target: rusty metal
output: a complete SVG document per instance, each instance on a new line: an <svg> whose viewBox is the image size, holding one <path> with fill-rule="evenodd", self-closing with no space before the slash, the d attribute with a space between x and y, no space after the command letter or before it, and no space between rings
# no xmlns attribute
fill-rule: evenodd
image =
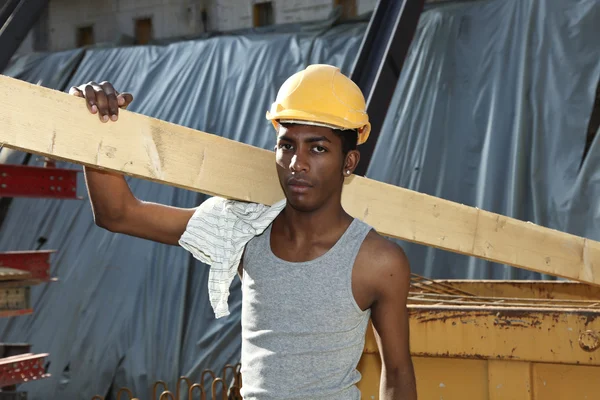
<svg viewBox="0 0 600 400"><path fill-rule="evenodd" d="M222 400L227 400L227 396L228 390L227 385L223 379L219 378L215 378L212 383L211 386L211 395L213 400L216 400L217 396L217 384L220 383L222 387Z"/></svg>
<svg viewBox="0 0 600 400"><path fill-rule="evenodd" d="M170 392L169 391L165 391L163 392L162 392L159 398L159 400L175 400L175 399L174 395Z"/></svg>
<svg viewBox="0 0 600 400"><path fill-rule="evenodd" d="M242 388L235 385L232 385L230 388L229 395L229 399L232 400L243 400L240 390Z"/></svg>
<svg viewBox="0 0 600 400"><path fill-rule="evenodd" d="M163 387L163 389L161 393L165 391L168 391L168 387L165 381L159 380L160 381L156 381L153 386L152 396L152 400L156 400L157 392L157 387L160 385L164 386Z"/></svg>
<svg viewBox="0 0 600 400"><path fill-rule="evenodd" d="M233 381L233 385L234 385L241 388L241 374L240 372L241 368L241 364L239 363L235 365L229 365L231 364L226 365L223 369L223 372L222 379L227 382L228 381L227 376L227 372L230 371L232 372L233 376L232 375Z"/></svg>
<svg viewBox="0 0 600 400"><path fill-rule="evenodd" d="M425 293L430 293L443 294L465 296L474 296L473 294L463 290L461 290L449 284L427 278L411 272L411 285L410 292Z"/></svg>
<svg viewBox="0 0 600 400"><path fill-rule="evenodd" d="M26 353L19 355L0 359L0 387L4 387L32 381L41 379L51 376L46 373L44 366L45 358L49 355L45 353L39 354Z"/></svg>
<svg viewBox="0 0 600 400"><path fill-rule="evenodd" d="M600 299L600 286L594 286L571 281L551 281L521 280L517 281L511 280L477 280L453 279L440 281L456 288L465 290L479 296L501 297L524 298L585 300Z"/></svg>
<svg viewBox="0 0 600 400"><path fill-rule="evenodd" d="M236 379L235 386L237 386L241 391L242 385L242 380L241 367L242 367L241 363L238 363L236 366Z"/></svg>
<svg viewBox="0 0 600 400"><path fill-rule="evenodd" d="M180 396L181 392L180 390L181 382L185 382L187 385L187 391L189 394L189 390L192 384L191 380L188 378L184 376L183 376L179 378L177 383L176 390L175 398L178 400L180 400Z"/></svg>
<svg viewBox="0 0 600 400"><path fill-rule="evenodd" d="M0 196L10 198L17 197L40 198L79 199L77 195L77 170L21 165L0 164Z"/></svg>
<svg viewBox="0 0 600 400"><path fill-rule="evenodd" d="M33 313L33 309L25 309L21 310L16 310L0 311L0 318L13 317L28 315Z"/></svg>
<svg viewBox="0 0 600 400"><path fill-rule="evenodd" d="M600 332L598 331L588 330L581 333L578 341L580 346L584 351L588 352L592 352L597 350L600 346Z"/></svg>
<svg viewBox="0 0 600 400"><path fill-rule="evenodd" d="M0 253L0 267L20 270L30 274L29 279L43 281L50 281L50 256L57 251L53 250L38 250L36 251L12 251Z"/></svg>
<svg viewBox="0 0 600 400"><path fill-rule="evenodd" d="M207 400L210 386L210 400L216 400L218 391L222 389L222 393L219 397L223 400L243 400L240 393L242 381L240 370L241 370L241 363L234 365L227 364L222 370L223 377L218 377L212 370L208 369L203 370L201 374L201 382L195 383L189 377L183 376L179 377L177 381L177 387L174 393L169 390L166 382L161 380L156 381L153 385L152 390L152 400L185 400L187 391L187 400L191 400L195 398L201 400ZM117 400L120 400L121 394L125 393L129 396L129 400L137 400L132 392L129 388L122 388L118 391ZM91 400L105 400L102 396L96 395ZM183 383L187 384L187 390L181 389ZM212 382L207 382L207 376L212 377ZM231 387L227 383L228 379L232 381ZM229 376L232 372L234 376Z"/></svg>
<svg viewBox="0 0 600 400"><path fill-rule="evenodd" d="M207 374L211 375L211 376L213 380L216 379L216 375L213 371L209 369L205 369L202 373L200 383L203 384L205 379L205 375Z"/></svg>
<svg viewBox="0 0 600 400"><path fill-rule="evenodd" d="M527 400L561 400L565 398L591 398L600 392L600 350L600 300L594 296L576 296L576 291L569 289L568 298L532 297L498 297L486 295L485 291L478 290L477 295L461 288L453 288L451 283L434 281L418 276L413 277L408 307L410 316L411 346L420 397L456 400L485 398L492 400L511 398ZM163 381L158 381L153 388L163 385L164 389L159 400L183 400L182 381L188 384L188 400L209 398L207 376L211 377L210 400L242 400L240 392L242 384L241 364L234 365L227 364L222 370L220 378L209 368L201 372L201 383L194 383L186 377L179 377L176 395L172 395ZM381 361L372 328L370 324L363 354L358 366L362 378L358 386L363 398L377 398L381 371ZM596 293L587 290L587 286L580 286L583 293ZM556 282L549 282L549 287L556 288ZM531 288L527 288L526 293L532 293Z"/></svg>
<svg viewBox="0 0 600 400"><path fill-rule="evenodd" d="M19 280L26 279L31 277L31 273L27 271L24 271L13 268L4 267L0 266L0 281L9 280Z"/></svg>
<svg viewBox="0 0 600 400"><path fill-rule="evenodd" d="M409 305L454 306L468 305L470 307L486 307L495 306L525 308L540 309L556 309L560 310L567 309L582 309L592 311L600 311L600 300L580 300L558 299L536 299L495 297L473 296L461 296L432 293L420 293L418 294L410 294L408 299Z"/></svg>
<svg viewBox="0 0 600 400"><path fill-rule="evenodd" d="M26 311L31 309L30 291L30 287L26 286L17 286L13 287L3 287L0 291L0 314L18 315L22 313L27 313Z"/></svg>
<svg viewBox="0 0 600 400"><path fill-rule="evenodd" d="M134 396L132 392L129 388L121 388L117 393L117 397L116 395L117 400L121 400L121 396L124 392L125 393L129 396L129 400L132 400Z"/></svg>
<svg viewBox="0 0 600 400"><path fill-rule="evenodd" d="M198 389L200 392L200 400L206 400L206 393L203 385L201 384L196 384L198 383L191 385L188 391L188 400L193 400L193 394L195 389Z"/></svg>

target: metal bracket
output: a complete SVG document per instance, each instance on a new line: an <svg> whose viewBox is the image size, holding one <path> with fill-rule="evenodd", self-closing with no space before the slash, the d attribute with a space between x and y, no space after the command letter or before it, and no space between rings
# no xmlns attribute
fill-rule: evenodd
<svg viewBox="0 0 600 400"><path fill-rule="evenodd" d="M40 281L50 281L50 254L57 252L54 250L40 250L38 251L16 251L0 253L0 267L9 268L29 272L30 274L28 279Z"/></svg>
<svg viewBox="0 0 600 400"><path fill-rule="evenodd" d="M2 288L0 290L0 317L10 317L31 314L33 311L30 304L30 289L27 285L22 287Z"/></svg>
<svg viewBox="0 0 600 400"><path fill-rule="evenodd" d="M594 352L600 348L600 331L587 330L587 331L581 333L579 339L579 344L582 350L589 352Z"/></svg>
<svg viewBox="0 0 600 400"><path fill-rule="evenodd" d="M50 375L46 373L44 366L45 359L49 354L45 353L39 354L26 353L26 354L0 359L0 387L4 387L18 384L49 377Z"/></svg>
<svg viewBox="0 0 600 400"><path fill-rule="evenodd" d="M80 199L77 195L77 176L78 170L56 168L50 167L40 167L20 165L12 165L4 164L0 166L0 197L52 198L67 199Z"/></svg>

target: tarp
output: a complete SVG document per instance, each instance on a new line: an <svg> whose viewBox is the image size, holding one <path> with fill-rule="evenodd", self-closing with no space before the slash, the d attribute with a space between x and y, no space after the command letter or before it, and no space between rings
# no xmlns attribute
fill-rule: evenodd
<svg viewBox="0 0 600 400"><path fill-rule="evenodd" d="M511 216L599 239L598 203L600 160L597 138L583 167L579 170L586 129L600 72L599 46L593 24L600 19L600 4L593 0L514 2L492 0L433 8L423 14L396 91L368 176L377 179ZM50 352L49 379L24 385L31 399L89 399L96 394L116 393L119 387L127 386L141 399L149 399L153 381L166 380L172 389L178 376L186 375L197 381L203 368L219 369L239 360L239 323L241 295L237 279L231 291L229 317L215 320L206 293L207 267L191 259L183 249L103 231L94 224L82 178L79 183L82 200L15 199L2 228L0 251L36 249L40 235L48 239L43 248L59 250L52 260L52 274L61 280L33 288L34 315L0 321L0 336L3 341L31 342L35 352ZM275 135L264 115L280 84L291 74L314 62L337 64L348 74L367 24L359 22L316 31L223 36L159 46L97 49L89 50L64 88L92 80L110 80L120 91L131 91L135 97L131 110L271 150ZM428 276L451 277L527 277L532 274L410 244L404 244L414 271ZM205 198L198 194L140 180L128 179L134 193L141 199L184 207L196 206ZM47 63L40 71L57 68Z"/></svg>
<svg viewBox="0 0 600 400"><path fill-rule="evenodd" d="M600 44L599 40L600 2L593 0L567 1L485 1L441 7L427 12L423 17L404 68L367 175L372 178L443 198L593 239L600 240L599 202L600 155L596 139L582 168L580 167L595 94L600 75ZM429 277L491 279L536 279L549 277L415 244L403 244L415 270Z"/></svg>
<svg viewBox="0 0 600 400"><path fill-rule="evenodd" d="M173 390L176 378L182 375L198 380L203 368L219 369L239 361L239 323L241 300L238 279L232 289L229 317L215 320L207 295L208 268L190 257L183 249L107 232L95 226L83 182L80 176L81 201L15 199L3 226L4 231L12 234L0 237L0 250L25 250L35 248L40 235L48 239L43 248L59 250L52 260L52 273L60 282L35 286L32 295L35 312L32 316L13 319L0 326L3 341L25 341L33 344L33 352L49 352L51 378L23 386L32 399L68 398L86 399L112 391L113 397L121 386L127 386L140 398L150 398L152 383L164 379ZM224 36L205 40L189 41L160 46L89 49L65 88L90 81L110 80L120 91L134 92L135 99L129 110L262 147L272 148L276 134L264 114L285 79L309 63L324 62L340 65L348 73L354 59L346 54L357 53L366 23L360 23L307 32ZM191 208L205 198L195 193L136 179L129 179L133 192L143 200ZM81 168L59 162L58 167Z"/></svg>

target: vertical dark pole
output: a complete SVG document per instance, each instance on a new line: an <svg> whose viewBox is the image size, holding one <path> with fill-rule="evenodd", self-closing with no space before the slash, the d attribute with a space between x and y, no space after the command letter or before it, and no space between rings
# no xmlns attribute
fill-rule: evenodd
<svg viewBox="0 0 600 400"><path fill-rule="evenodd" d="M365 175L369 165L391 100L396 87L405 58L417 28L419 19L424 7L425 0L379 0L366 32L350 78L360 87L367 101L367 107L372 127L372 131L368 141L360 146L361 160L354 174Z"/></svg>
<svg viewBox="0 0 600 400"><path fill-rule="evenodd" d="M0 29L0 72L4 70L12 57L19 47L31 29L38 20L48 4L48 0L21 0L10 15L10 20L7 16L7 21ZM9 6L14 2L10 1L6 6ZM2 11L2 17L4 17L4 7Z"/></svg>
<svg viewBox="0 0 600 400"><path fill-rule="evenodd" d="M2 28L6 22L12 14L19 3L20 0L8 0L0 10L0 33L2 30Z"/></svg>

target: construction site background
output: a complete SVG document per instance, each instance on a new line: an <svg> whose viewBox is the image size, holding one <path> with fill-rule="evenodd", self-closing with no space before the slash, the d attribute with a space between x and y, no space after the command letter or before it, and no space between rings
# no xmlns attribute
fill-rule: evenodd
<svg viewBox="0 0 600 400"><path fill-rule="evenodd" d="M375 179L596 240L600 240L598 180L600 165L597 137L584 158L588 126L600 74L600 51L597 44L600 3L593 0L554 2L509 2L493 0L444 5L426 10L421 19L367 176ZM229 317L215 321L205 288L209 270L182 250L103 231L95 226L81 179L81 201L14 199L3 223L0 250L16 250L42 247L57 249L51 273L61 281L32 288L34 315L0 321L0 336L5 341L32 343L33 351L48 352L50 378L25 385L31 399L68 398L89 399L98 394L116 395L119 387L128 387L141 399L150 398L153 383L162 379L173 388L181 375L197 380L205 368L216 370L239 361L240 282L233 283ZM269 149L275 140L264 113L285 78L310 63L332 63L349 72L367 23L362 21L325 28L321 25L291 31L226 36L177 42L162 46L109 47L17 56L4 74L60 90L91 80L110 80L119 89L133 92L137 96L130 110ZM429 277L487 279L551 279L544 276L413 244L403 243L415 272ZM142 199L191 208L205 199L202 195L130 178L133 191ZM0 154L3 163L24 163L26 155L4 149ZM44 161L32 156L26 163L37 166Z"/></svg>

